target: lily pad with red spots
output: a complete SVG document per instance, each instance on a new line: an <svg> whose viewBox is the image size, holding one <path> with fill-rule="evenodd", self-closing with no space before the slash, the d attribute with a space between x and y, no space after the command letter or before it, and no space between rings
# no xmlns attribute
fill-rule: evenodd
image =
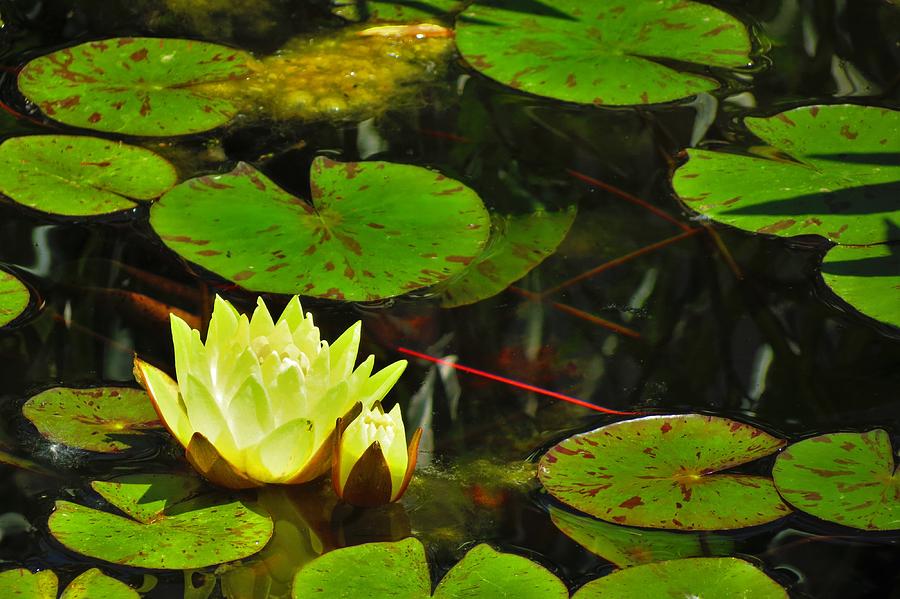
<svg viewBox="0 0 900 599"><path fill-rule="evenodd" d="M147 429L161 429L162 425L145 390L125 387L65 388L58 387L46 390L30 398L23 407L23 413L36 427L43 436L53 442L92 451L114 453L129 449Z"/></svg>
<svg viewBox="0 0 900 599"><path fill-rule="evenodd" d="M705 533L690 533L650 530L611 524L598 519L576 514L550 505L549 510L551 519L555 526L572 539L588 550L620 567L628 567L641 564L690 557L727 555L732 552L734 543L726 538Z"/></svg>
<svg viewBox="0 0 900 599"><path fill-rule="evenodd" d="M747 153L688 149L689 161L675 172L672 186L689 208L719 222L750 231L787 237L816 234L839 244L864 245L900 239L900 112L882 108L853 105L828 105L797 108L766 118L745 118L746 127L767 145Z"/></svg>
<svg viewBox="0 0 900 599"><path fill-rule="evenodd" d="M845 246L834 246L824 257L821 268L821 275L826 284L842 299L865 315L900 328L900 243L891 243L863 247Z"/></svg>
<svg viewBox="0 0 900 599"><path fill-rule="evenodd" d="M489 3L474 3L463 12L457 26L456 41L462 56L471 66L492 79L526 92L572 102L601 105L626 105L668 102L718 88L718 83L706 75L709 67L742 67L749 63L750 41L746 27L736 18L709 5L681 0L630 0L590 3L583 0L557 0L553 2L523 2L519 0L497 0ZM670 61L677 61L683 65L675 69Z"/></svg>
<svg viewBox="0 0 900 599"><path fill-rule="evenodd" d="M442 306L453 307L475 303L499 293L534 269L555 251L566 235L575 219L576 209L573 205L569 210L557 212L541 211L525 215L493 217L493 232L489 243L485 250L470 266L441 290Z"/></svg>
<svg viewBox="0 0 900 599"><path fill-rule="evenodd" d="M53 536L71 551L105 561L134 567L177 570L199 568L245 558L261 550L272 536L273 526L271 518L246 502L216 493L201 493L196 477L162 474L138 474L119 477L111 481L94 481L91 486L112 505L122 511L126 516L99 510L62 500L58 501L49 521L49 529Z"/></svg>
<svg viewBox="0 0 900 599"><path fill-rule="evenodd" d="M865 433L834 433L817 436L791 445L779 455L773 470L773 476L779 493L794 507L822 519L863 530L900 530L900 478L897 474L890 438L884 430L876 429Z"/></svg>
<svg viewBox="0 0 900 599"><path fill-rule="evenodd" d="M97 568L93 568L77 576L66 588L59 599L95 599L99 598L108 599L139 599L140 595L133 589L124 583L105 574Z"/></svg>
<svg viewBox="0 0 900 599"><path fill-rule="evenodd" d="M11 274L0 270L0 327L7 325L18 317L24 312L28 305L30 300L30 294L28 289L18 278Z"/></svg>
<svg viewBox="0 0 900 599"><path fill-rule="evenodd" d="M721 599L751 598L756 599L788 599L787 591L760 570L744 560L728 557L716 558L689 558L642 565L624 569L590 582L573 595L572 599L642 599L654 597Z"/></svg>
<svg viewBox="0 0 900 599"><path fill-rule="evenodd" d="M770 478L748 474L720 473L776 452L786 442L754 427L724 418L694 414L670 416L653 416L619 422L568 438L549 450L539 462L539 478L549 493L570 506L593 516L614 523L641 527L692 530L713 530L734 529L767 523L786 515L791 510L781 501Z"/></svg>
<svg viewBox="0 0 900 599"><path fill-rule="evenodd" d="M243 78L249 74L252 57L245 52L219 45L191 40L135 37L98 40L63 49L35 59L25 65L18 77L19 90L49 117L66 124L101 131L138 136L172 136L205 131L228 123L239 109L229 98L212 96L201 85Z"/></svg>
<svg viewBox="0 0 900 599"><path fill-rule="evenodd" d="M151 208L151 224L166 245L189 260L253 291L305 295L355 301L374 300L401 294L444 281L479 257L490 230L489 216L478 194L459 182L422 167L384 162L337 162L321 157L314 160L311 171L311 203L287 193L251 166L242 164L227 174L192 179L175 187Z"/></svg>
<svg viewBox="0 0 900 599"><path fill-rule="evenodd" d="M162 157L147 149L105 139L83 136L53 135L34 135L8 139L0 145L0 192L18 203L39 211L65 216L89 216L105 214L133 208L138 204L137 200L150 200L161 195L177 182L177 174L174 166Z"/></svg>
<svg viewBox="0 0 900 599"><path fill-rule="evenodd" d="M22 568L0 571L0 596L9 599L56 599L58 586L58 579L54 571L48 570L32 573L29 570Z"/></svg>

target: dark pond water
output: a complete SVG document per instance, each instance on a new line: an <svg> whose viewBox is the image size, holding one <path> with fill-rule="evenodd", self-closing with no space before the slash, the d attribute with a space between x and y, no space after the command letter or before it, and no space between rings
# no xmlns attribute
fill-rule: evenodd
<svg viewBox="0 0 900 599"><path fill-rule="evenodd" d="M557 304L532 302L514 289L471 306L445 310L427 291L371 305L305 300L329 338L360 317L364 328L363 355L374 352L380 364L399 358L396 347L405 346L617 409L663 413L700 412L736 418L795 439L826 431L882 429L900 435L900 334L862 316L831 294L816 272L827 245L815 238L786 241L721 227L679 240L567 287L553 297ZM557 252L516 286L526 290L545 290L591 269L682 232L676 224L572 176L574 170L633 193L684 224L696 225L670 192L670 170L693 140L752 142L734 121L737 116L772 113L803 104L845 101L900 109L900 16L896 7L884 1L725 0L715 3L750 22L764 41L757 44L756 69L728 77L715 98L642 109L587 108L525 95L497 84L454 62L442 83L430 87L422 101L392 109L367 123L237 121L225 129L175 142L182 178L227 169L237 160L251 161L289 190L303 190L306 164L323 151L347 160L375 158L435 167L476 189L492 210L519 211L533 198L554 209L578 202L578 220ZM0 201L0 265L23 277L39 299L17 326L0 330L0 430L7 445L50 466L60 477L48 478L0 465L0 513L22 513L33 529L0 531L0 567L53 567L64 580L92 564L53 541L45 525L55 499L72 497L95 502L88 481L130 471L165 470L178 463L177 452L160 441L126 459L99 458L48 444L21 418L20 404L37 390L58 384L87 385L132 381L132 353L161 364L172 362L166 315L133 301L133 292L200 315L208 312L212 294L221 293L243 308L251 308L256 296L184 262L157 242L143 209L100 221L65 222ZM477 542L484 541L544 563L573 588L614 568L557 531L546 514L551 501L530 478L529 461L558 440L616 419L487 380L413 361L390 397L404 404L408 414L433 412L417 481L402 503L409 528L428 545L437 578ZM128 34L203 37L265 53L295 35L322 26L323 7L310 2L263 32L227 18L200 32L153 12L151 2L1 1L2 100L20 114L30 111L14 88L14 70L33 56L84 40ZM737 555L750 556L797 597L851 598L900 596L900 535L860 534L798 513L771 525L730 533ZM387 515L335 514L334 526L344 544L396 538L407 524L389 526ZM56 131L36 113L30 121L2 111L0 136ZM149 597L180 597L183 576L155 572L161 582ZM612 330L574 311L581 311L635 331L638 338ZM121 579L140 584L141 572L121 568Z"/></svg>

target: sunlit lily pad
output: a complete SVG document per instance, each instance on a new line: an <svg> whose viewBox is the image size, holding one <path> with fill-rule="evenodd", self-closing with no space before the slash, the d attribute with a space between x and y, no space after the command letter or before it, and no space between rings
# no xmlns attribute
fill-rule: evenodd
<svg viewBox="0 0 900 599"><path fill-rule="evenodd" d="M127 517L97 510L66 501L58 501L49 521L49 528L54 537L72 551L109 562L136 567L163 569L182 569L199 568L244 558L261 550L272 534L273 526L271 519L246 503L222 495L209 493L196 496L198 482L193 477L159 474L126 475L110 482L96 481L91 485L114 506L123 511Z"/></svg>
<svg viewBox="0 0 900 599"><path fill-rule="evenodd" d="M52 570L44 570L33 574L27 569L20 568L0 572L0 597L11 599L56 599L58 586L58 578Z"/></svg>
<svg viewBox="0 0 900 599"><path fill-rule="evenodd" d="M140 389L121 387L103 387L99 388L51 388L30 398L23 407L23 413L37 428L42 435L51 441L92 451L113 453L127 449L131 446L128 441L148 429L157 429L162 427L152 403L146 393Z"/></svg>
<svg viewBox="0 0 900 599"><path fill-rule="evenodd" d="M654 416L619 422L568 438L549 450L540 461L538 474L543 485L554 497L581 511L610 522L641 527L698 530L734 529L766 523L786 515L790 510L779 497L770 478L752 475L719 473L773 453L786 442L754 427L724 418L694 414L673 416Z"/></svg>
<svg viewBox="0 0 900 599"><path fill-rule="evenodd" d="M788 237L815 233L841 244L868 244L900 239L900 122L900 111L853 105L831 105L796 108L767 118L749 118L745 120L748 129L769 145L756 156L698 149L688 149L689 161L675 172L673 188L690 208L717 221L750 231Z"/></svg>
<svg viewBox="0 0 900 599"><path fill-rule="evenodd" d="M0 327L8 324L14 320L24 312L28 305L30 300L30 294L28 288L17 278L13 275L4 271L0 271Z"/></svg>
<svg viewBox="0 0 900 599"><path fill-rule="evenodd" d="M293 598L302 599L313 595L348 599L363 596L379 599L426 599L431 596L431 580L423 546L416 538L409 538L398 542L370 543L332 551L314 560L300 570L294 579ZM456 599L494 597L517 597L523 599L565 599L568 595L565 585L546 569L520 556L498 552L486 545L479 545L472 549L441 581L434 593L435 599Z"/></svg>
<svg viewBox="0 0 900 599"><path fill-rule="evenodd" d="M846 302L864 314L874 319L900 327L900 244L880 244L864 247L836 246L828 251L821 266L821 275L827 285Z"/></svg>
<svg viewBox="0 0 900 599"><path fill-rule="evenodd" d="M521 599L568 599L567 587L556 576L537 564L521 556L496 551L487 545L483 544L472 548L466 555L440 582L434 594L435 599L478 599L488 597L513 597Z"/></svg>
<svg viewBox="0 0 900 599"><path fill-rule="evenodd" d="M17 202L35 210L66 216L87 216L103 214L134 208L137 204L134 200L148 200L158 197L177 182L177 171L167 160L147 149L104 139L84 136L52 135L33 135L8 139L0 145L0 192Z"/></svg>
<svg viewBox="0 0 900 599"><path fill-rule="evenodd" d="M76 577L67 587L59 599L137 599L141 596L133 589L121 581L106 575L97 568L93 568Z"/></svg>
<svg viewBox="0 0 900 599"><path fill-rule="evenodd" d="M549 511L552 522L565 534L591 552L621 567L628 567L641 564L683 558L714 555L727 555L732 552L733 542L720 536L701 537L699 533L693 534L680 532L658 531L616 525L593 518L579 515L550 505Z"/></svg>
<svg viewBox="0 0 900 599"><path fill-rule="evenodd" d="M474 303L500 293L510 285L523 277L554 252L565 237L575 218L576 210L574 206L568 210L559 212L540 212L518 216L497 216L493 218L493 233L487 248L472 264L442 290L442 306L453 307Z"/></svg>
<svg viewBox="0 0 900 599"><path fill-rule="evenodd" d="M337 599L354 599L358 597L404 599L424 599L431 595L431 581L423 545L413 537L397 542L369 543L336 550L325 554L306 565L296 575L293 586L293 598L301 599L315 595Z"/></svg>
<svg viewBox="0 0 900 599"><path fill-rule="evenodd" d="M519 0L499 0L488 3L475 3L463 12L457 27L457 45L464 58L476 69L495 80L526 92L579 103L617 105L669 102L718 87L714 80L694 72L705 72L707 67L740 67L749 64L750 41L747 30L738 19L709 5L680 0L636 0L587 4L582 0L557 0L553 2L523 2ZM684 62L693 73L666 66L670 60Z"/></svg>
<svg viewBox="0 0 900 599"><path fill-rule="evenodd" d="M151 225L165 243L184 257L250 290L361 301L393 296L443 281L479 256L489 233L489 217L478 195L459 182L422 167L384 162L339 163L319 156L313 163L311 174L312 206L284 191L249 165L242 164L228 174L193 179L175 187L151 208Z"/></svg>
<svg viewBox="0 0 900 599"><path fill-rule="evenodd" d="M573 599L643 599L651 597L666 597L716 599L752 598L757 599L788 599L788 594L784 589L764 573L745 561L735 558L725 557L721 558L693 558L641 565L618 571L590 582L573 595Z"/></svg>
<svg viewBox="0 0 900 599"><path fill-rule="evenodd" d="M855 528L869 530L900 530L900 478L897 474L889 436L883 429L876 429L865 433L834 433L817 436L791 445L778 456L773 472L778 491L792 505L819 518Z"/></svg>
<svg viewBox="0 0 900 599"><path fill-rule="evenodd" d="M243 78L250 72L248 65L253 60L249 54L220 45L191 40L154 38L113 38L88 42L37 58L27 63L19 74L18 85L23 94L51 118L69 125L122 134L148 136L180 135L208 130L228 122L238 111L229 98L210 96L198 90L200 84Z"/></svg>

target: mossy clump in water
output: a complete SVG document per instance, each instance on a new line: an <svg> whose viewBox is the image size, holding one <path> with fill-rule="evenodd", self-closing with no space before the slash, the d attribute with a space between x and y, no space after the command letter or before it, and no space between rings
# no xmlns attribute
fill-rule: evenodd
<svg viewBox="0 0 900 599"><path fill-rule="evenodd" d="M257 113L280 120L353 119L375 116L391 107L415 97L416 84L436 79L444 71L453 46L450 31L437 25L421 24L417 25L350 29L333 35L293 40L275 55L258 60L250 65L253 71L244 81L228 81L201 86L213 95L232 98L242 104L246 113Z"/></svg>

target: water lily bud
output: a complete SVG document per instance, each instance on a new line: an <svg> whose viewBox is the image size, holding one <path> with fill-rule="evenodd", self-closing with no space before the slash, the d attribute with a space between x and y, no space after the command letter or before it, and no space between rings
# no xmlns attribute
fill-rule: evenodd
<svg viewBox="0 0 900 599"><path fill-rule="evenodd" d="M354 370L360 338L360 322L355 323L331 345L322 339L310 313L305 314L296 295L275 323L261 298L250 320L226 301L217 296L205 344L200 340L200 334L175 315L171 316L177 382L160 370L136 357L135 374L150 396L163 423L186 449L187 460L204 476L214 483L231 488L247 488L269 483L293 484L309 481L329 471L336 422L350 422L359 409L369 409L384 397L406 367L406 361L398 361L371 376L374 360L371 355Z"/></svg>
<svg viewBox="0 0 900 599"><path fill-rule="evenodd" d="M399 499L406 490L415 467L418 445L422 432L421 427L417 430L408 446L399 405L395 405L389 413L385 414L380 402L376 402L371 409L365 409L346 426L340 426L335 442L335 452L332 468L332 483L338 496L348 503L359 506L373 506L382 505Z"/></svg>

